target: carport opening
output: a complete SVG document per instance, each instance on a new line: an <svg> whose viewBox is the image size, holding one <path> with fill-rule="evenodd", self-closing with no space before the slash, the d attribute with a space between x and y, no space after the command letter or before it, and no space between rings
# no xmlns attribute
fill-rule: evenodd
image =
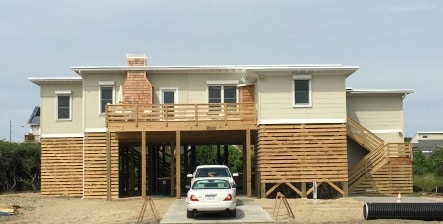
<svg viewBox="0 0 443 224"><path fill-rule="evenodd" d="M244 152L242 145L214 145L210 144L200 145L188 145L184 144L181 148L180 152L181 156L181 194L185 195L187 191L186 186L190 184L190 178L187 178L187 174L193 173L197 165L227 165L230 169L231 173L238 173L239 177L234 177L239 194L243 194L244 177L243 173L244 169ZM147 176L146 187L147 195L161 195L170 196L175 195L174 185L175 179L175 163L171 157L175 152L173 144L148 144L146 148L146 170ZM142 159L141 146L139 142L126 142L120 141L119 150L119 198L141 196L141 163Z"/></svg>

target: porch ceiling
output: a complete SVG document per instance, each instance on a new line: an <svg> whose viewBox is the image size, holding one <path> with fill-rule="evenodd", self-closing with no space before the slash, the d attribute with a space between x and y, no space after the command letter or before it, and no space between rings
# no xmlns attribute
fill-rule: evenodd
<svg viewBox="0 0 443 224"><path fill-rule="evenodd" d="M182 145L188 144L189 145L202 145L219 144L240 145L245 143L246 134L246 130L221 130L217 131L181 131L180 135ZM163 144L168 145L176 140L176 132L172 131L146 131L146 139L148 144ZM141 132L117 132L118 138L120 143L141 143ZM255 134L251 134L252 137L251 142L255 142ZM252 133L255 131L251 131Z"/></svg>

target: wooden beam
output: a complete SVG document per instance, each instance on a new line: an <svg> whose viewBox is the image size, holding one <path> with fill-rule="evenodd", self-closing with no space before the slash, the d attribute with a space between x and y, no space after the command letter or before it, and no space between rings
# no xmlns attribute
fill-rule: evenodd
<svg viewBox="0 0 443 224"><path fill-rule="evenodd" d="M266 190L265 197L269 195L270 194L282 184L280 183L276 183L275 185L271 187L267 192Z"/></svg>
<svg viewBox="0 0 443 224"><path fill-rule="evenodd" d="M109 129L106 134L106 151L107 151L106 155L107 173L107 200L111 200L111 135Z"/></svg>
<svg viewBox="0 0 443 224"><path fill-rule="evenodd" d="M293 184L289 183L284 183L288 186L299 195L302 196L303 194L303 192L296 188Z"/></svg>
<svg viewBox="0 0 443 224"><path fill-rule="evenodd" d="M142 161L141 168L141 189L142 199L145 200L146 200L147 197L146 196L146 158L146 131L142 131L141 134L142 141L141 150Z"/></svg>
<svg viewBox="0 0 443 224"><path fill-rule="evenodd" d="M180 167L181 159L181 153L180 130L177 130L176 133L176 142L175 146L176 152L175 150L175 155L176 161L175 159L176 169L176 182L175 186L176 190L176 198L179 199L180 199L181 195L181 165Z"/></svg>
<svg viewBox="0 0 443 224"><path fill-rule="evenodd" d="M247 130L246 131L246 173L246 183L247 181L246 191L247 197L252 197L252 187L251 170L252 166L250 165L252 164L251 159L251 130L249 129Z"/></svg>

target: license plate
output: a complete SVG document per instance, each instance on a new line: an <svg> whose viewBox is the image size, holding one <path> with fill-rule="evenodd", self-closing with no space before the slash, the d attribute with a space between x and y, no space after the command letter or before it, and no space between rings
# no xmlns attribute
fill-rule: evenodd
<svg viewBox="0 0 443 224"><path fill-rule="evenodd" d="M206 195L206 200L214 200L216 195Z"/></svg>

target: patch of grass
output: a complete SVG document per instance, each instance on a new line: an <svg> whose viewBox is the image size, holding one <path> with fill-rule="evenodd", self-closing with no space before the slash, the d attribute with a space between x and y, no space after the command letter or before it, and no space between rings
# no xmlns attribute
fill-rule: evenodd
<svg viewBox="0 0 443 224"><path fill-rule="evenodd" d="M422 188L424 192L430 192L434 191L437 186L439 187L443 187L443 177L432 173L427 173L429 174L418 175L414 175L413 180L414 187L415 186Z"/></svg>

